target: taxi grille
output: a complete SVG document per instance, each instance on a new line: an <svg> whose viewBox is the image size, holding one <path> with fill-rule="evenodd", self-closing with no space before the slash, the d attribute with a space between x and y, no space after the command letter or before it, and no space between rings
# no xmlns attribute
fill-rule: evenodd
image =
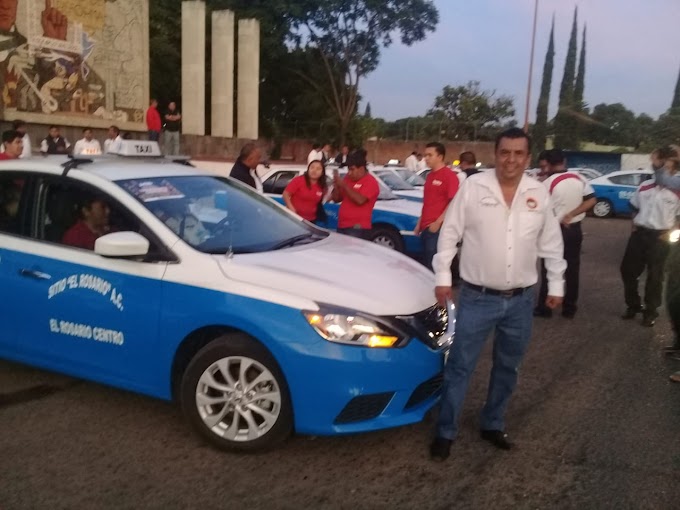
<svg viewBox="0 0 680 510"><path fill-rule="evenodd" d="M438 375L422 383L414 390L405 406L405 411L416 406L436 395L440 392L443 384L443 374L438 374Z"/></svg>
<svg viewBox="0 0 680 510"><path fill-rule="evenodd" d="M339 414L334 421L335 424L345 424L369 420L375 418L381 414L392 398L394 394L393 392L358 396L352 399Z"/></svg>
<svg viewBox="0 0 680 510"><path fill-rule="evenodd" d="M422 341L432 349L438 349L437 340L446 333L448 326L449 318L446 308L436 305L410 316L401 316L396 318L403 324L406 325L410 333Z"/></svg>

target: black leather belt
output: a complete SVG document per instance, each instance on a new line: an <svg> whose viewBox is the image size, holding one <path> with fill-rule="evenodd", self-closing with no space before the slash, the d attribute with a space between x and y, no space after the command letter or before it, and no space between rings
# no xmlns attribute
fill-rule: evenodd
<svg viewBox="0 0 680 510"><path fill-rule="evenodd" d="M501 290L493 289L464 282L464 285L469 288L478 292L490 295L499 296L508 298L517 296L523 293L532 287L517 288L505 290Z"/></svg>

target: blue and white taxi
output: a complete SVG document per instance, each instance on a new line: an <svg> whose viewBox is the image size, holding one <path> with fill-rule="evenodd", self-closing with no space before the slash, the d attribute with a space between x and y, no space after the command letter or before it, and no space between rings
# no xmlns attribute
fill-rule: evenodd
<svg viewBox="0 0 680 510"><path fill-rule="evenodd" d="M630 199L641 183L653 177L653 172L650 170L634 170L630 171L616 171L593 179L589 181L595 192L597 202L593 209L593 214L597 217L603 218L615 215L623 215L631 213Z"/></svg>
<svg viewBox="0 0 680 510"><path fill-rule="evenodd" d="M387 167L370 167L370 173L382 182L388 187L399 197L404 199L422 203L424 198L424 186L417 187L404 180L395 170L395 168Z"/></svg>
<svg viewBox="0 0 680 510"><path fill-rule="evenodd" d="M370 431L418 422L437 400L445 352L453 336L453 309L434 306L433 275L418 263L393 250L316 228L267 198L229 178L216 176L162 157L153 142L126 142L124 153L158 156L150 158L111 156L87 159L45 158L0 162L0 277L4 316L0 330L0 357L166 400L176 400L197 432L218 448L252 450L273 446L293 433L328 435Z"/></svg>
<svg viewBox="0 0 680 510"><path fill-rule="evenodd" d="M422 254L423 250L422 240L414 232L422 210L422 203L405 199L396 195L381 179L377 179L380 189L380 193L372 215L372 225L371 240L375 243L416 257ZM283 203L282 195L286 187L294 177L304 173L306 167L290 167L273 168L262 176L263 192L278 202ZM328 202L323 205L329 219L323 226L331 230L337 229L339 204ZM327 176L329 181L333 170L327 167ZM340 175L344 174L347 170L341 169Z"/></svg>

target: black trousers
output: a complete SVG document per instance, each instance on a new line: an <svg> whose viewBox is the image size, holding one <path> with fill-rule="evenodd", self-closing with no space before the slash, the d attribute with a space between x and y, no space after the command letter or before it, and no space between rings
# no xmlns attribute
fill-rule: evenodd
<svg viewBox="0 0 680 510"><path fill-rule="evenodd" d="M680 243L677 243L671 247L666 267L667 271L666 284L666 304L671 324L676 335L676 342L680 342Z"/></svg>
<svg viewBox="0 0 680 510"><path fill-rule="evenodd" d="M338 233L365 240L370 240L370 235L372 231L371 229L353 228L338 228L337 231Z"/></svg>
<svg viewBox="0 0 680 510"><path fill-rule="evenodd" d="M642 304L638 289L638 280L646 268L647 274L644 301L646 315L656 316L658 307L661 305L665 264L669 254L670 246L667 240L661 238L665 231L650 230L638 227L630 236L621 265L621 275L623 281L626 305L630 308L637 309L641 308Z"/></svg>
<svg viewBox="0 0 680 510"><path fill-rule="evenodd" d="M567 263L567 268L565 272L565 294L562 307L563 313L568 314L575 314L577 310L577 303L579 294L580 264L583 236L582 231L581 222L571 224L567 227L561 225L564 248L563 256ZM547 273L544 262L542 260L542 279L537 308L544 310L548 292Z"/></svg>

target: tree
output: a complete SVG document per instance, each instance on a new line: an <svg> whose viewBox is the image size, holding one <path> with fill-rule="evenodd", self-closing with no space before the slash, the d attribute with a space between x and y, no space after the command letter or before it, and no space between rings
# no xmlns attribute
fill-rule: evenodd
<svg viewBox="0 0 680 510"><path fill-rule="evenodd" d="M361 80L378 66L381 48L389 46L397 34L402 43L409 46L424 39L427 33L434 30L439 21L439 14L432 0L407 0L380 2L373 0L309 0L297 15L294 21L293 41L298 45L316 50L325 68L326 83L322 83L318 76L311 76L301 73L325 100L329 109L335 113L340 129L341 144L347 135L350 123L356 112ZM343 76L340 84L335 78L339 75Z"/></svg>
<svg viewBox="0 0 680 510"><path fill-rule="evenodd" d="M680 110L680 73L679 73L675 88L674 95L671 107L672 110Z"/></svg>
<svg viewBox="0 0 680 510"><path fill-rule="evenodd" d="M548 48L545 59L541 89L536 114L536 121L533 132L537 154L544 150L546 145L548 121L548 114L550 94L553 75L555 50L554 47L554 16L552 24Z"/></svg>
<svg viewBox="0 0 680 510"><path fill-rule="evenodd" d="M368 119L372 118L371 111L371 107L370 102L368 102L365 109L364 117L368 118Z"/></svg>
<svg viewBox="0 0 680 510"><path fill-rule="evenodd" d="M555 119L555 146L565 149L574 149L578 148L578 139L575 138L574 117L574 93L576 66L577 50L577 34L578 30L577 15L578 11L576 7L574 14L574 18L560 91L559 106L557 115Z"/></svg>
<svg viewBox="0 0 680 510"><path fill-rule="evenodd" d="M578 74L577 74L574 91L574 107L580 111L582 111L584 107L585 74L586 72L586 28L584 25L582 44L579 62Z"/></svg>
<svg viewBox="0 0 680 510"><path fill-rule="evenodd" d="M642 134L639 127L638 119L635 114L621 103L609 104L602 103L595 106L590 117L591 121L586 132L587 138L591 141L603 145L609 145L621 147L638 146Z"/></svg>
<svg viewBox="0 0 680 510"><path fill-rule="evenodd" d="M433 108L428 112L428 117L440 120L441 126L446 120L447 138L477 139L477 132L491 125L497 126L515 115L515 111L513 98L508 96L496 96L494 91L480 90L480 81L470 81L466 85L454 87L445 85L442 92L435 100Z"/></svg>

